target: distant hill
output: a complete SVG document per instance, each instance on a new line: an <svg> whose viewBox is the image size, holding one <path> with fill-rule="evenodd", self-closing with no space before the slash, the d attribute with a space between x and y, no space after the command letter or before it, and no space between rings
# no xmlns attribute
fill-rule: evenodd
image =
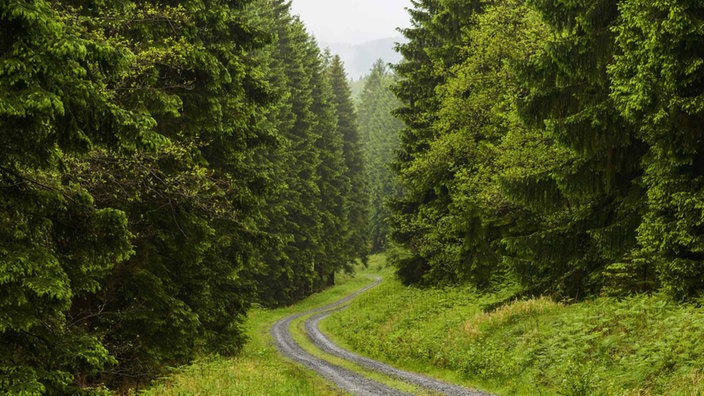
<svg viewBox="0 0 704 396"><path fill-rule="evenodd" d="M333 54L338 54L344 62L349 78L353 80L357 80L364 75L368 74L375 61L380 58L389 63L397 63L402 57L393 50L395 43L405 40L401 37L392 37L358 44L332 43L320 43L320 47L324 49L329 48Z"/></svg>

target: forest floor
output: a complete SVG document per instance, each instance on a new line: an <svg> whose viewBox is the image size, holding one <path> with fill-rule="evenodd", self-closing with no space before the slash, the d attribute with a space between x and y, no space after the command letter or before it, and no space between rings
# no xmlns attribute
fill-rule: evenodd
<svg viewBox="0 0 704 396"><path fill-rule="evenodd" d="M317 329L319 321L342 308L360 294L379 284L379 266L366 268L360 267L355 276L340 274L337 278L336 286L308 298L295 306L277 309L256 308L251 311L245 324L249 340L238 357L211 356L188 366L178 368L139 395L216 395L316 396L363 395L412 395L433 396L445 394L462 395L484 395L465 388L452 385L423 376L395 369L381 362L373 361L331 345L330 341ZM294 358L288 358L279 352L275 338L288 350L293 350ZM309 368L310 364L298 364L301 360L317 362L313 365L327 372L324 376ZM389 276L388 271L383 274Z"/></svg>

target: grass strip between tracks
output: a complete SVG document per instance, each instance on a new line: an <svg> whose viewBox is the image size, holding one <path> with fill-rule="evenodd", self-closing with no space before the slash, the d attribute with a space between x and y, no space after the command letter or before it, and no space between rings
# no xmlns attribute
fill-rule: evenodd
<svg viewBox="0 0 704 396"><path fill-rule="evenodd" d="M378 276L393 277L392 270L383 266L383 256L373 256L368 268L360 267L355 276L339 275L336 286L308 298L294 306L276 309L255 308L250 311L245 326L250 340L237 357L207 356L191 365L174 369L172 374L159 380L150 388L139 393L145 395L253 395L267 395L334 396L347 394L319 376L311 370L297 364L282 356L274 346L270 331L274 323L285 317L328 305L337 301L373 282ZM314 313L299 318L292 323L290 330L294 339L310 354L384 384L411 394L429 396L437 394L408 383L375 372L356 364L318 350L305 333L304 324Z"/></svg>
<svg viewBox="0 0 704 396"><path fill-rule="evenodd" d="M428 396L439 395L400 380L395 379L343 359L326 353L320 350L314 345L306 334L304 326L306 321L311 317L320 312L316 312L301 317L293 321L290 328L291 334L294 340L308 353L336 365L358 373L366 377L389 386L415 395ZM370 283L376 277L369 277Z"/></svg>

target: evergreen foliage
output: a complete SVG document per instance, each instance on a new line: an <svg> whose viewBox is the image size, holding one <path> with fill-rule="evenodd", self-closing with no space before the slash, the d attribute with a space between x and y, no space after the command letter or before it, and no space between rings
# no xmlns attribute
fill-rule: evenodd
<svg viewBox="0 0 704 396"><path fill-rule="evenodd" d="M364 143L361 138L361 132L359 128L350 88L341 58L335 54L328 66L328 73L334 96L333 100L337 117L338 134L343 138L343 156L346 170L345 175L349 179L350 188L346 198L349 203L347 222L349 228L346 243L348 250L348 257L342 263L350 268L353 260L359 258L366 263L369 252L369 196L365 162L363 157Z"/></svg>
<svg viewBox="0 0 704 396"><path fill-rule="evenodd" d="M352 231L351 207L364 219L366 200L352 195L350 163L361 171L359 149L346 149L347 141L355 145L354 113L330 72L328 64L299 20L291 17L286 2L208 0L194 3L132 2L103 2L96 4L77 0L62 2L0 2L0 191L0 307L0 394L78 394L105 385L121 391L159 376L166 367L190 362L199 353L235 353L245 340L240 326L252 301L286 305L332 283L334 272L366 253L360 231ZM341 63L332 74L344 76Z"/></svg>
<svg viewBox="0 0 704 396"><path fill-rule="evenodd" d="M359 99L358 110L359 127L364 149L364 160L369 196L369 231L370 248L372 252L379 252L388 248L389 220L391 213L388 205L390 201L400 197L400 188L389 167L399 143L399 135L404 123L392 115L392 111L401 104L389 88L395 79L381 59L377 60L366 79Z"/></svg>
<svg viewBox="0 0 704 396"><path fill-rule="evenodd" d="M140 117L121 111L106 88L106 80L120 73L128 59L126 51L86 37L48 2L39 1L28 5L17 2L0 2L0 202L0 386L0 392L14 394L66 394L72 385L74 372L93 373L114 362L100 339L100 335L78 325L69 314L73 301L97 292L113 265L127 260L133 253L126 214L118 210L99 206L84 186L61 178L66 174L66 156L86 154L92 147L104 145L116 149L136 143Z"/></svg>
<svg viewBox="0 0 704 396"><path fill-rule="evenodd" d="M404 122L405 127L401 134L401 143L393 166L403 188L403 196L392 203L392 237L404 250L395 261L399 269L398 274L405 282L420 282L429 270L428 253L423 251L427 245L426 235L430 229L436 226L448 204L446 187L419 185L414 177L406 174L419 156L428 150L430 144L437 136L432 126L437 120L440 103L435 90L446 81L450 68L461 61L462 30L473 14L482 8L481 1L429 0L412 1L414 8L410 10L412 26L401 31L409 41L397 47L404 59L393 67L398 79L392 89L403 104L394 113ZM426 282L435 281L428 278Z"/></svg>
<svg viewBox="0 0 704 396"><path fill-rule="evenodd" d="M336 97L328 71L331 66L329 55L321 55L314 40L309 40L309 47L311 64L307 68L313 72L311 82L314 100L311 108L317 120L315 129L319 135L316 141L316 148L321 162L317 168L319 196L320 234L318 244L318 255L314 259L315 277L313 286L315 291L334 284L334 273L348 261L348 238L350 230L349 221L350 206L349 195L351 186L344 154L345 141L341 131L337 114Z"/></svg>
<svg viewBox="0 0 704 396"><path fill-rule="evenodd" d="M517 285L517 294L546 294L566 298L658 291L680 300L698 299L704 291L704 148L700 134L704 123L704 7L695 0L558 0L412 0L412 26L402 31L408 41L396 47L404 59L389 72L381 61L373 65L355 111L343 64L337 56L322 52L286 0L120 1L0 1L0 394L90 394L105 386L123 391L159 376L165 367L187 363L202 353L236 354L246 340L240 327L251 303L273 306L289 304L333 284L335 273L388 247L402 282L426 285L469 283L474 289Z"/></svg>
<svg viewBox="0 0 704 396"><path fill-rule="evenodd" d="M399 78L393 90L403 104L395 111L405 123L394 168L403 188L403 196L392 203L392 235L397 245L391 260L403 282L430 285L468 282L481 288L517 281L526 293L547 293L554 296L578 298L596 294L621 294L662 289L675 298L694 298L702 293L702 264L698 182L702 175L699 146L701 77L701 5L692 1L671 1L653 4L643 1L557 1L545 0L494 2L418 0L410 11L413 26L403 31L409 41L397 47L405 58L394 68Z"/></svg>
<svg viewBox="0 0 704 396"><path fill-rule="evenodd" d="M324 254L321 244L322 233L320 176L318 169L321 165L320 153L315 147L322 136L317 128L319 121L312 108L315 102L319 111L327 111L321 108L320 98L314 98L312 78L321 78L322 66L319 53L311 48L313 44L302 23L291 15L288 3L282 1L262 2L262 7L273 9L272 25L276 30L276 39L272 49L270 64L271 85L281 100L270 120L283 138L284 149L276 152L276 156L273 160L282 170L282 187L272 199L271 204L280 206L280 210L271 219L269 233L279 235L284 244L283 248L269 253L265 258L264 272L258 277L260 300L267 305L288 304L312 292L320 279L321 268L316 269L316 260ZM322 124L326 134L335 125ZM333 123L328 112L328 119L322 122Z"/></svg>
<svg viewBox="0 0 704 396"><path fill-rule="evenodd" d="M540 238L519 236L520 240L513 240L511 250L527 253L518 256L532 262L529 276L536 282L536 269L542 279L536 287L573 297L598 291L603 281L603 273L610 264L628 262L635 243L635 229L640 223L643 191L636 181L642 173L639 164L645 148L634 135L633 127L620 116L609 97L610 85L606 70L614 55L614 36L611 29L618 16L616 5L612 1L565 2L560 4L536 1L535 6L556 35L523 70L522 83L527 92L521 100L521 111L529 126L545 129L545 137L562 150L565 156L539 180L514 181L515 196L522 201L535 201L532 195L554 187L540 187L545 184L555 186L555 201L534 207L542 216L552 216L552 222L541 225Z"/></svg>
<svg viewBox="0 0 704 396"><path fill-rule="evenodd" d="M467 281L479 287L487 287L495 275L503 275L505 265L500 244L501 237L524 226L526 219L525 209L510 200L502 190L501 182L505 172L528 164L511 164L515 141L524 138L526 131L518 118L515 104L519 91L516 72L517 65L534 53L547 35L545 26L540 23L538 16L520 1L507 1L486 8L483 12L473 17L472 28L466 32L462 52L466 58L452 69L447 81L437 89L440 104L438 119L432 126L438 136L407 172L426 190L440 184L445 205L436 207L437 226L428 229L424 253L430 268L427 277L452 281Z"/></svg>
<svg viewBox="0 0 704 396"><path fill-rule="evenodd" d="M356 120L343 67L338 57L322 54L300 20L291 14L288 1L262 1L261 9L271 10L272 29L276 30L276 38L269 55L269 83L280 100L268 117L270 122L281 135L283 148L272 154L271 161L283 171L279 173L281 187L269 198L268 233L277 236L283 247L266 253L263 265L256 276L260 301L269 306L288 304L332 284L336 270L347 268L357 259L364 259L367 253L366 230L366 193Z"/></svg>
<svg viewBox="0 0 704 396"><path fill-rule="evenodd" d="M647 213L638 231L639 253L644 268L656 271L663 288L678 299L700 295L704 289L704 235L702 227L702 201L704 197L704 146L701 137L704 124L704 55L701 44L704 37L704 5L696 1L673 1L651 2L633 0L620 4L620 17L614 29L620 51L609 71L613 80L612 97L620 113L637 126L636 136L648 144L648 151L642 162L644 173L643 184L647 191Z"/></svg>

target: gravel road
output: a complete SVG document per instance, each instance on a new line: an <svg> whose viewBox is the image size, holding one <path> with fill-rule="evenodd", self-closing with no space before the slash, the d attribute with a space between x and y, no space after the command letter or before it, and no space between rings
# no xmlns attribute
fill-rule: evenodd
<svg viewBox="0 0 704 396"><path fill-rule="evenodd" d="M377 395L382 396L409 395L405 393L346 369L311 355L303 350L292 338L289 329L291 322L302 316L318 313L307 320L305 324L306 332L316 347L327 353L355 363L366 368L391 377L410 383L436 393L461 396L489 396L489 394L447 383L419 374L400 370L381 362L366 358L348 351L334 344L319 330L318 325L321 320L337 310L345 308L344 304L360 294L379 284L382 280L378 278L374 283L332 304L282 319L273 326L272 335L279 351L286 356L312 369L344 390L354 395L367 396Z"/></svg>

